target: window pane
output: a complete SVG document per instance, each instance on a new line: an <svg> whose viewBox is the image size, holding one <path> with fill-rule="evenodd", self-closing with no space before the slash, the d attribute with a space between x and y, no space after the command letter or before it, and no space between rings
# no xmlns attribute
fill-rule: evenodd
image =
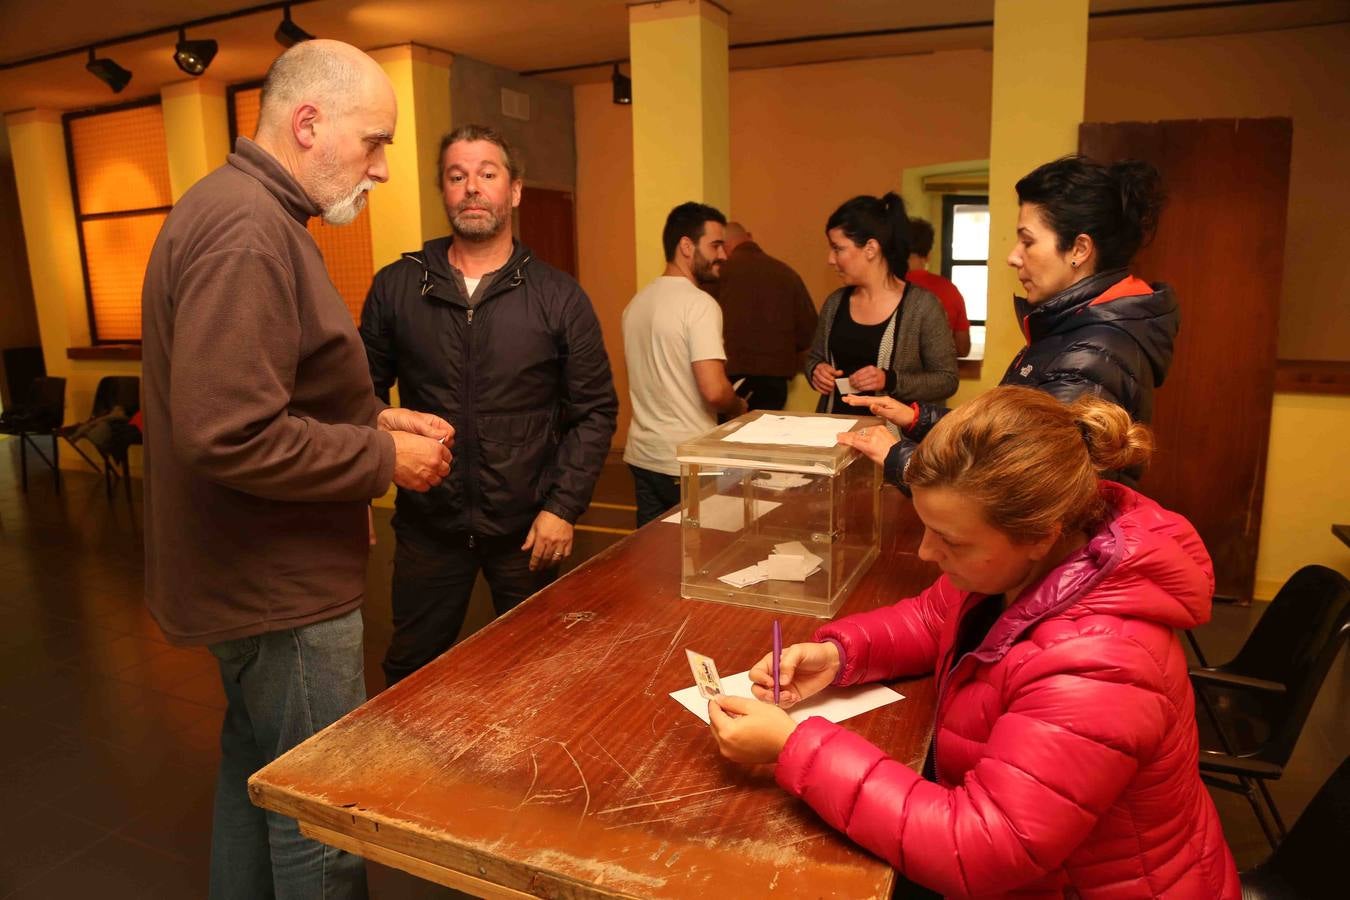
<svg viewBox="0 0 1350 900"><path fill-rule="evenodd" d="M82 224L94 317L94 330L99 341L139 341L141 337L141 293L143 278L153 244L166 217L165 213L146 214L87 221Z"/></svg>
<svg viewBox="0 0 1350 900"><path fill-rule="evenodd" d="M988 270L986 265L958 265L952 267L951 278L964 298L967 318L972 321L983 321L987 319L987 280Z"/></svg>
<svg viewBox="0 0 1350 900"><path fill-rule="evenodd" d="M988 260L989 208L987 204L955 204L953 208L952 235L952 245L948 259L955 260Z"/></svg>
<svg viewBox="0 0 1350 900"><path fill-rule="evenodd" d="M252 139L256 131L259 115L261 88L250 88L236 91L233 94L235 117L235 129L237 134Z"/></svg>
<svg viewBox="0 0 1350 900"><path fill-rule="evenodd" d="M167 150L161 106L156 104L68 120L69 125L80 214L90 214L168 206L172 204L167 157Z"/></svg>

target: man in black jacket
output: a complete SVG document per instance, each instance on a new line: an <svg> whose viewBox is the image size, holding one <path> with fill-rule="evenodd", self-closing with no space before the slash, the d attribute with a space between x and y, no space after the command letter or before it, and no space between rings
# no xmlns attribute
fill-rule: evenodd
<svg viewBox="0 0 1350 900"><path fill-rule="evenodd" d="M399 490L393 526L397 537L392 594L394 634L382 667L391 685L450 648L459 633L478 571L485 573L499 615L554 579L558 564L572 552L573 525L588 505L615 431L618 405L600 328L588 297L571 277L536 259L512 237L511 219L523 187L521 167L506 140L492 128L465 124L442 139L437 172L453 235L427 242L420 253L408 253L377 273L363 310L361 327L376 393L385 399L396 381L403 406L444 416L456 429L456 465L450 477L425 495Z"/></svg>

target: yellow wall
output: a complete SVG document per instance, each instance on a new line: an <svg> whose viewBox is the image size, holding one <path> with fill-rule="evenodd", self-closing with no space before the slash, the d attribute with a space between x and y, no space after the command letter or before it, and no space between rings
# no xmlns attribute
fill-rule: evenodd
<svg viewBox="0 0 1350 900"><path fill-rule="evenodd" d="M1350 550L1330 533L1332 523L1350 523L1350 453L1350 397L1278 393L1274 401L1257 570L1256 597L1268 600L1288 577L1301 566L1320 562L1350 576Z"/></svg>
<svg viewBox="0 0 1350 900"><path fill-rule="evenodd" d="M224 163L230 148L225 86L204 78L167 85L160 91L168 156L172 198L174 203L198 180Z"/></svg>

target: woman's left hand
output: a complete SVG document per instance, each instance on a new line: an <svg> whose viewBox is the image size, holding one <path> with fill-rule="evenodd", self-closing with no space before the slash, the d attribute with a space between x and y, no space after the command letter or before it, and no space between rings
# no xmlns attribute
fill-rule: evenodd
<svg viewBox="0 0 1350 900"><path fill-rule="evenodd" d="M850 385L857 391L863 392L884 390L886 382L886 373L876 366L864 366L848 376Z"/></svg>
<svg viewBox="0 0 1350 900"><path fill-rule="evenodd" d="M722 695L709 700L709 713L713 735L722 754L732 761L749 764L770 763L775 762L797 724L784 710L770 704L747 698Z"/></svg>

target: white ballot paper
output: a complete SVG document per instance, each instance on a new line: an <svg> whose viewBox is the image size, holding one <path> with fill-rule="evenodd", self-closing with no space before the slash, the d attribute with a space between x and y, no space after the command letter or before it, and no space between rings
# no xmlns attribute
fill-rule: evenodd
<svg viewBox="0 0 1350 900"><path fill-rule="evenodd" d="M858 392L852 385L848 377L835 378L837 389L842 396Z"/></svg>
<svg viewBox="0 0 1350 900"><path fill-rule="evenodd" d="M838 433L849 430L853 425L847 421L819 416L780 416L766 414L740 428L723 438L723 442L751 443L775 445L790 445L829 448L836 446Z"/></svg>
<svg viewBox="0 0 1350 900"><path fill-rule="evenodd" d="M700 527L730 532L738 531L745 527L744 516L744 501L740 498L727 495L716 494L700 500ZM753 516L756 520L781 505L778 501L754 500ZM678 510L660 521L677 524L682 521L682 511Z"/></svg>
<svg viewBox="0 0 1350 900"><path fill-rule="evenodd" d="M781 491L811 485L811 479L802 474L790 472L766 472L753 479L754 485L762 489L773 491Z"/></svg>
<svg viewBox="0 0 1350 900"><path fill-rule="evenodd" d="M818 694L786 710L794 721L800 722L811 716L819 716L836 723L891 703L903 700L904 696L885 686L873 684L847 687L829 687ZM710 722L707 711L708 700L700 695L698 685L670 693L671 697L706 723ZM720 678L723 695L753 698L750 686L749 673L746 671Z"/></svg>

